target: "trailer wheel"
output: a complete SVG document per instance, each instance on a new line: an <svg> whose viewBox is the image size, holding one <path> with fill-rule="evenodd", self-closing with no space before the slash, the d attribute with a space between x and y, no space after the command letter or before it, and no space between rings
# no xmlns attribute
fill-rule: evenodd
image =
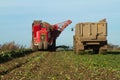
<svg viewBox="0 0 120 80"><path fill-rule="evenodd" d="M101 46L100 49L99 53L102 54L107 54L107 45L103 45L105 46ZM107 43L106 42L106 44L107 44Z"/></svg>
<svg viewBox="0 0 120 80"><path fill-rule="evenodd" d="M93 54L98 54L99 52L99 48L95 47L97 48L93 48Z"/></svg>
<svg viewBox="0 0 120 80"><path fill-rule="evenodd" d="M99 54L107 54L107 50L101 50L100 49Z"/></svg>
<svg viewBox="0 0 120 80"><path fill-rule="evenodd" d="M77 50L76 49L76 47L75 36L73 36L73 50L76 55Z"/></svg>
<svg viewBox="0 0 120 80"><path fill-rule="evenodd" d="M85 54L85 51L84 50L80 50L78 54L83 55Z"/></svg>

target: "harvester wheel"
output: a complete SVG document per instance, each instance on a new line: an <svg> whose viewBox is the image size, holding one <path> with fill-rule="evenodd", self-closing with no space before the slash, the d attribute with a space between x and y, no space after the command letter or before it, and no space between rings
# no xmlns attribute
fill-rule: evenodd
<svg viewBox="0 0 120 80"><path fill-rule="evenodd" d="M38 47L34 45L32 45L32 51L38 51Z"/></svg>
<svg viewBox="0 0 120 80"><path fill-rule="evenodd" d="M54 39L52 46L52 51L56 51L56 39Z"/></svg>
<svg viewBox="0 0 120 80"><path fill-rule="evenodd" d="M52 45L49 45L49 50L52 51L56 51L56 40L54 38Z"/></svg>
<svg viewBox="0 0 120 80"><path fill-rule="evenodd" d="M43 48L44 50L48 49L48 43L47 42L43 42Z"/></svg>
<svg viewBox="0 0 120 80"><path fill-rule="evenodd" d="M40 51L42 48L42 43L39 43L38 47Z"/></svg>

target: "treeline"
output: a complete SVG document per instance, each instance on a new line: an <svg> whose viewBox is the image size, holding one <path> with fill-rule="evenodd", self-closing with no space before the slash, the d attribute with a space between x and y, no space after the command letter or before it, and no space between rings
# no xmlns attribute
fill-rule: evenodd
<svg viewBox="0 0 120 80"><path fill-rule="evenodd" d="M115 45L110 43L109 45L108 43L108 50L120 50L120 46L119 45Z"/></svg>
<svg viewBox="0 0 120 80"><path fill-rule="evenodd" d="M22 45L17 44L13 41L11 42L5 43L1 45L0 46L0 52L5 52L18 50L24 49L26 48Z"/></svg>

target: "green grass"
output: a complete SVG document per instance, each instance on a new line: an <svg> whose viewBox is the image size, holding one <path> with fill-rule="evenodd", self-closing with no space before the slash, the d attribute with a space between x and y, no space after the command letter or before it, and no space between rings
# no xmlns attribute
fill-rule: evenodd
<svg viewBox="0 0 120 80"><path fill-rule="evenodd" d="M103 54L88 55L90 54L80 55L74 55L73 52L69 52L70 56L71 54L71 59L72 57L74 62L76 66L76 67L80 67L82 64L85 68L86 67L87 70L90 77L96 79L94 80L99 79L97 80L102 79L106 80L110 79L114 79L116 80L120 79L120 54L116 54L113 52L110 53L112 54L101 55ZM102 76L104 77L99 77Z"/></svg>
<svg viewBox="0 0 120 80"><path fill-rule="evenodd" d="M71 57L74 58L75 62L77 63L82 62L83 65L84 63L84 65L89 67L90 68L104 68L114 70L120 70L120 54L117 55L113 54L108 54L104 55L100 54L92 55L87 54L85 55L75 55L71 53Z"/></svg>
<svg viewBox="0 0 120 80"><path fill-rule="evenodd" d="M59 65L55 65L57 66L51 68L51 69L53 68L53 70L57 73L52 73L53 77L50 78L57 79L58 79L62 77L63 80L65 79L66 80L90 80L88 79L93 80L119 80L120 78L120 54L113 54L115 53L108 54L102 55L104 54L86 54L82 55L74 54L74 52L70 51L65 51L61 52L56 52L56 55L54 55L53 60L54 61L57 63L58 63L57 61L59 60ZM57 74L59 75L56 75Z"/></svg>

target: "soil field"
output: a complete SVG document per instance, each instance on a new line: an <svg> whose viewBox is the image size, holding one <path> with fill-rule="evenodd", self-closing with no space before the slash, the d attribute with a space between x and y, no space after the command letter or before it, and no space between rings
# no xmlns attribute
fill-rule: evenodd
<svg viewBox="0 0 120 80"><path fill-rule="evenodd" d="M0 64L0 80L120 80L120 54L110 54L102 55L98 54L94 55L87 54L83 55L79 55L75 54L71 51L63 51L59 52L35 52L22 57L16 58L6 62Z"/></svg>

